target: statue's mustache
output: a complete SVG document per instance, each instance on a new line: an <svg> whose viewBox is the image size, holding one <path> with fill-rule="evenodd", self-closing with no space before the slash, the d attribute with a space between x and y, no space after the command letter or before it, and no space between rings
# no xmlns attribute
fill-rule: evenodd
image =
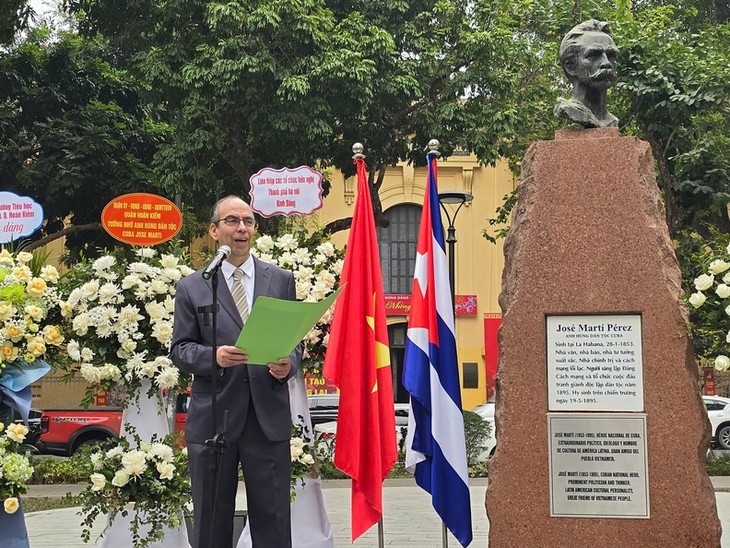
<svg viewBox="0 0 730 548"><path fill-rule="evenodd" d="M590 77L591 80L596 81L614 79L615 75L615 70L608 68L600 69L591 74Z"/></svg>

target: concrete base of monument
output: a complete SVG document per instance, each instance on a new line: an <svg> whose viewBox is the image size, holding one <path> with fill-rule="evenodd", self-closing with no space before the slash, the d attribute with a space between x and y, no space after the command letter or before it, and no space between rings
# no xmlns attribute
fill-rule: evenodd
<svg viewBox="0 0 730 548"><path fill-rule="evenodd" d="M505 265L500 303L503 313L497 381L496 429L497 451L491 462L486 502L490 524L489 547L538 546L720 546L721 530L712 486L704 468L711 435L697 386L698 371L688 336L686 311L681 307L681 278L666 224L648 144L632 137L620 137L616 128L556 132L556 140L534 143L526 154L509 236L505 243Z"/></svg>

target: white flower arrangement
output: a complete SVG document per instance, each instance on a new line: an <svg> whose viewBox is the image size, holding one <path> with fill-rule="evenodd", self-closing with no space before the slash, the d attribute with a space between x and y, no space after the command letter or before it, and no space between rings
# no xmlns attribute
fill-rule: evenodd
<svg viewBox="0 0 730 548"><path fill-rule="evenodd" d="M316 462L313 455L312 449L313 447L311 438L308 432L304 426L298 423L293 423L292 434L290 441L291 467L291 500L293 501L296 496L296 487L299 482L302 486L306 483L306 478L313 478L317 477L317 473Z"/></svg>
<svg viewBox="0 0 730 548"><path fill-rule="evenodd" d="M126 517L132 512L131 529L134 548L143 548L164 538L164 527L175 529L181 526L182 511L190 502L190 484L187 463L187 450L177 447L173 433L159 441L155 435L150 442L143 441L133 432L133 443L126 439L113 439L93 451L90 456L92 471L87 488L81 493L82 507L79 515L84 517L82 535L83 542L90 542L92 525L99 516L107 514L111 523L118 514ZM142 526L149 526L149 531L143 539L138 532ZM133 503L134 509L128 508Z"/></svg>
<svg viewBox="0 0 730 548"><path fill-rule="evenodd" d="M89 404L97 387L107 391L117 385L123 385L128 395L136 395L143 379L151 380L151 391L174 388L179 382L179 371L168 357L171 340L176 282L195 271L186 265L183 257L173 253L159 253L151 248L136 249L136 257L128 261L122 253L103 256L91 262L80 262L64 275L65 292L61 307L69 340L67 344L68 368L79 373L90 385L82 404Z"/></svg>
<svg viewBox="0 0 730 548"><path fill-rule="evenodd" d="M31 253L21 252L14 256L4 248L0 252L0 377L8 365L17 370L61 352L64 336L61 328L55 320L58 319L59 293L57 285L60 279L59 271L51 265L39 266Z"/></svg>
<svg viewBox="0 0 730 548"><path fill-rule="evenodd" d="M716 235L714 241L706 242L701 251L693 256L693 265L698 266L701 273L695 276L692 282L694 291L686 297L689 307L696 350L703 360L713 364L717 371L730 371L730 246L727 235Z"/></svg>
<svg viewBox="0 0 730 548"><path fill-rule="evenodd" d="M310 234L302 227L275 237L260 235L256 240L252 249L254 255L264 261L292 271L294 275L296 285L297 299L307 302L317 302L333 292L337 288L344 261L344 250L337 249L332 243L317 232ZM321 369L329 337L329 329L334 309L330 309L304 338L304 345L302 365L305 372L315 376L321 375Z"/></svg>
<svg viewBox="0 0 730 548"><path fill-rule="evenodd" d="M28 432L27 427L21 424L13 423L6 426L0 422L0 499L3 503L0 512L11 514L15 513L20 505L19 496L27 492L27 482L33 474L33 468L28 457L20 453L23 449L23 443Z"/></svg>

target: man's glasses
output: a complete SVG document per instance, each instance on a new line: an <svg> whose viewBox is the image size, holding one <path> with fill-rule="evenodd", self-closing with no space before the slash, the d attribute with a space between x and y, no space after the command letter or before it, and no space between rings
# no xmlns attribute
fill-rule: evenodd
<svg viewBox="0 0 730 548"><path fill-rule="evenodd" d="M257 226L257 222L254 218L250 217L244 217L242 218L237 216L229 215L215 222L216 223L223 223L227 226L232 227L237 227L242 221L246 228L254 228Z"/></svg>

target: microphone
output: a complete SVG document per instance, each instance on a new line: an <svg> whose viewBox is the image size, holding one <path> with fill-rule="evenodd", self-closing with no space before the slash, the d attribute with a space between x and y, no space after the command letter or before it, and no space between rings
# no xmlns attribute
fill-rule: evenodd
<svg viewBox="0 0 730 548"><path fill-rule="evenodd" d="M231 248L227 245L221 245L218 249L215 255L211 261L202 273L203 279L207 280L220 268L220 264L229 256L231 252Z"/></svg>

